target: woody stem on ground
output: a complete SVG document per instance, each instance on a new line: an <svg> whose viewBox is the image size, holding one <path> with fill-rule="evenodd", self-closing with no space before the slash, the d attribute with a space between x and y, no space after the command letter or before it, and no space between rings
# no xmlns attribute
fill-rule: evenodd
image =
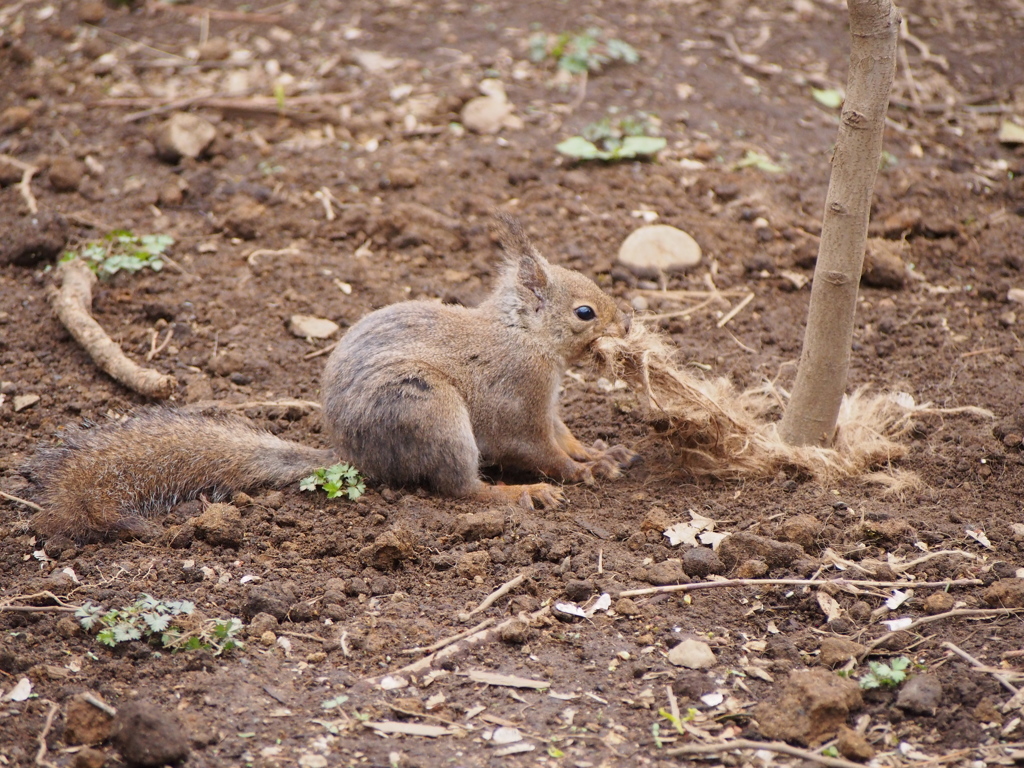
<svg viewBox="0 0 1024 768"><path fill-rule="evenodd" d="M873 187L880 160L886 112L895 71L900 19L899 10L888 0L849 0L851 47L846 99L843 105L825 207L819 251L814 276L803 348L792 396L779 428L783 440L792 445L828 445L833 438L848 374L858 287L864 258Z"/></svg>

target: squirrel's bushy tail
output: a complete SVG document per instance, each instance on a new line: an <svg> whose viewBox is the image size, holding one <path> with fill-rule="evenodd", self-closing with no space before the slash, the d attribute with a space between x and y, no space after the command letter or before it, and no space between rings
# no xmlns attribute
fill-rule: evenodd
<svg viewBox="0 0 1024 768"><path fill-rule="evenodd" d="M291 482L335 461L332 451L315 449L281 439L233 415L208 416L172 410L152 410L121 423L83 430L69 430L60 446L40 452L26 469L38 488L35 499L44 509L33 518L33 529L44 536L67 535L79 541L94 540L124 530L142 530L145 519L202 494L214 500L224 499L233 491Z"/></svg>

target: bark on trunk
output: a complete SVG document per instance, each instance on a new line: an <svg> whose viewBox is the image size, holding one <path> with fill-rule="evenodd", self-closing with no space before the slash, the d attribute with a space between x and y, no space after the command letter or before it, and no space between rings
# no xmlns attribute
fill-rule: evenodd
<svg viewBox="0 0 1024 768"><path fill-rule="evenodd" d="M858 288L863 264L873 187L880 159L885 119L894 74L900 21L899 10L888 0L849 0L851 47L847 90L834 154L802 353L791 401L779 426L782 439L793 445L827 445L832 441L847 379Z"/></svg>

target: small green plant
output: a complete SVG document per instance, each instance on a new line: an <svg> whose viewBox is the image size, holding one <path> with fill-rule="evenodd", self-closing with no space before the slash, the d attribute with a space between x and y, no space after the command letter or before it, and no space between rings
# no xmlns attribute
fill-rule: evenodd
<svg viewBox="0 0 1024 768"><path fill-rule="evenodd" d="M135 604L117 609L107 610L101 606L87 603L76 611L75 616L85 630L90 631L98 627L97 641L110 647L126 642L144 639L158 646L172 650L192 650L207 649L218 655L242 646L236 637L242 627L241 621L233 618L224 620L206 620L195 615L195 605L189 601L162 601L143 593Z"/></svg>
<svg viewBox="0 0 1024 768"><path fill-rule="evenodd" d="M599 160L610 161L653 156L668 144L664 138L652 134L657 134L657 124L652 117L642 112L613 119L608 117L588 125L578 134L556 145L556 150L565 155L581 160Z"/></svg>
<svg viewBox="0 0 1024 768"><path fill-rule="evenodd" d="M628 64L633 64L639 61L639 55L633 47L621 40L607 37L603 31L597 28L590 28L583 32L565 33L556 36L543 33L536 34L529 39L530 59L537 63L549 59L554 60L558 68L572 74L595 73L612 61L621 61Z"/></svg>
<svg viewBox="0 0 1024 768"><path fill-rule="evenodd" d="M95 273L102 277L109 277L121 271L134 272L147 268L157 271L162 269L165 262L161 257L174 242L173 238L167 235L147 235L137 236L126 230L114 230L101 239L85 242L78 251L67 251L61 256L61 261L68 261L77 258L83 259Z"/></svg>
<svg viewBox="0 0 1024 768"><path fill-rule="evenodd" d="M333 499L345 494L349 500L356 500L365 493L365 484L363 479L356 468L346 463L340 463L330 467L316 469L312 475L308 476L300 481L300 490L307 491L314 491L321 486L327 493L329 499Z"/></svg>
<svg viewBox="0 0 1024 768"><path fill-rule="evenodd" d="M873 661L869 662L869 672L860 678L859 684L862 689L887 688L895 688L905 680L907 676L906 671L912 662L906 657L899 657L894 659L889 664Z"/></svg>

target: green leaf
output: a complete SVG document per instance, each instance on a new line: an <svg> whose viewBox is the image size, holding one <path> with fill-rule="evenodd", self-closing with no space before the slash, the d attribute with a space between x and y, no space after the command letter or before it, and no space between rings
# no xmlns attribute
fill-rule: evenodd
<svg viewBox="0 0 1024 768"><path fill-rule="evenodd" d="M627 136L623 141L621 149L619 151L619 155L624 157L647 156L654 155L667 145L667 140L661 137L639 136Z"/></svg>
<svg viewBox="0 0 1024 768"><path fill-rule="evenodd" d="M114 630L111 628L106 628L97 633L97 641L110 647L114 647L118 642L115 636Z"/></svg>
<svg viewBox="0 0 1024 768"><path fill-rule="evenodd" d="M843 93L836 89L820 89L812 88L811 92L814 99L823 105L831 109L837 109L841 107L845 99Z"/></svg>
<svg viewBox="0 0 1024 768"><path fill-rule="evenodd" d="M348 701L349 697L343 693L333 698L321 702L321 709L328 710L336 708L342 705Z"/></svg>
<svg viewBox="0 0 1024 768"><path fill-rule="evenodd" d="M300 480L300 491L315 491L320 484L319 478L315 474L306 477Z"/></svg>
<svg viewBox="0 0 1024 768"><path fill-rule="evenodd" d="M766 155L750 150L748 150L743 158L734 165L738 169L749 167L755 167L764 172L773 173L780 173L784 171L782 167L774 162Z"/></svg>
<svg viewBox="0 0 1024 768"><path fill-rule="evenodd" d="M606 44L609 56L614 60L621 60L628 64L636 64L639 60L639 55L635 49L630 45L619 39L609 39Z"/></svg>
<svg viewBox="0 0 1024 768"><path fill-rule="evenodd" d="M568 156L580 159L594 159L599 158L606 154L602 152L591 142L585 139L581 136L574 136L560 143L555 147L558 152Z"/></svg>
<svg viewBox="0 0 1024 768"><path fill-rule="evenodd" d="M165 630L170 625L171 617L160 613L151 612L142 614L142 618L152 633L159 633Z"/></svg>

